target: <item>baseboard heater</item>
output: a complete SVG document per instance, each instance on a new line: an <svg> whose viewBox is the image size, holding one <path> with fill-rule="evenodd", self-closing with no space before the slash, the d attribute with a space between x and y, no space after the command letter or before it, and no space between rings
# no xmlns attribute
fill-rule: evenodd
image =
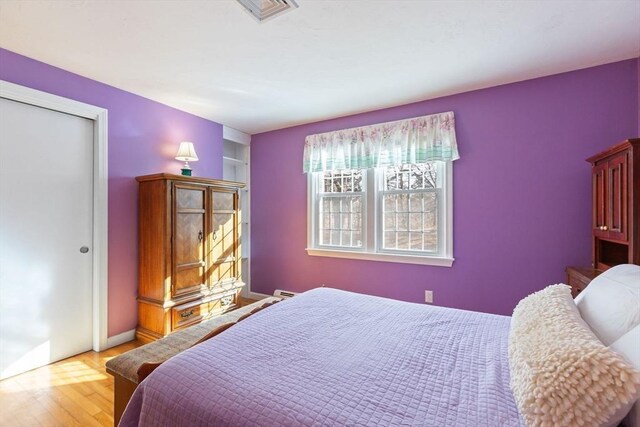
<svg viewBox="0 0 640 427"><path fill-rule="evenodd" d="M286 299L289 298L293 297L298 294L295 292L277 289L274 292L274 297L278 297Z"/></svg>

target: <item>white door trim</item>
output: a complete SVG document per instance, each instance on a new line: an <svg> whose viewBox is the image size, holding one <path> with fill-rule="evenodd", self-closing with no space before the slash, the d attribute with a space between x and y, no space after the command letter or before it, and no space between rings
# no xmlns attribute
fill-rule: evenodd
<svg viewBox="0 0 640 427"><path fill-rule="evenodd" d="M108 114L106 109L22 86L5 81L0 79L0 97L89 119L94 121L93 180L93 275L92 279L93 301L92 313L93 319L93 351L100 351L107 348L107 337L108 325L107 320L108 278L108 207L107 203L108 177L107 170L108 150L107 126Z"/></svg>

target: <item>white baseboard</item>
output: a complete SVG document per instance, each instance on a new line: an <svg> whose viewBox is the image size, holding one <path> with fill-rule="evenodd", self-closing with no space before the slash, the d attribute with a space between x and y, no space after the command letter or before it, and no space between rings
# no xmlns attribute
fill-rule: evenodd
<svg viewBox="0 0 640 427"><path fill-rule="evenodd" d="M250 291L248 294L247 298L255 300L261 300L272 296L273 295L269 295Z"/></svg>
<svg viewBox="0 0 640 427"><path fill-rule="evenodd" d="M133 329L119 334L114 336L108 337L106 346L104 350L131 341L135 339L135 329Z"/></svg>

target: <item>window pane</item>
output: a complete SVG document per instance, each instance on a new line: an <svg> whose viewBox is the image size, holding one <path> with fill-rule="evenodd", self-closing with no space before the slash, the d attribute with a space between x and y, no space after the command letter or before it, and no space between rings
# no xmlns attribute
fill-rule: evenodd
<svg viewBox="0 0 640 427"><path fill-rule="evenodd" d="M384 230L387 231L394 231L396 226L395 215L385 215L384 218Z"/></svg>
<svg viewBox="0 0 640 427"><path fill-rule="evenodd" d="M385 195L383 204L385 213L386 212L395 212L396 210L396 195Z"/></svg>
<svg viewBox="0 0 640 427"><path fill-rule="evenodd" d="M424 233L424 250L429 251L436 251L438 247L437 233L435 231L432 231Z"/></svg>
<svg viewBox="0 0 640 427"><path fill-rule="evenodd" d="M320 245L344 247L362 247L363 233L363 217L362 206L364 196L359 194L354 195L352 191L338 193L334 192L320 196L320 211L318 215L318 239ZM341 172L339 176L331 175L331 183L332 189L338 188L343 189L353 188L354 176L362 173L358 172ZM354 237L356 232L358 238Z"/></svg>
<svg viewBox="0 0 640 427"><path fill-rule="evenodd" d="M363 191L362 188L362 176L363 172L359 170L342 170L344 171L323 172L322 179L321 191L328 193L334 193L359 192Z"/></svg>
<svg viewBox="0 0 640 427"><path fill-rule="evenodd" d="M353 187L353 191L357 192L361 192L363 191L362 186L362 171L358 171L358 173L354 174L353 178L354 182Z"/></svg>
<svg viewBox="0 0 640 427"><path fill-rule="evenodd" d="M385 189L388 190L394 190L398 188L397 185L398 180L396 168L387 168L385 171Z"/></svg>
<svg viewBox="0 0 640 427"><path fill-rule="evenodd" d="M433 162L424 164L412 165L407 164L400 167L394 166L386 168L384 178L384 190L393 190L428 189L439 188L438 175L437 171L438 167L437 163Z"/></svg>
<svg viewBox="0 0 640 427"><path fill-rule="evenodd" d="M423 213L413 213L409 214L409 227L410 231L422 231L423 224L422 217Z"/></svg>
<svg viewBox="0 0 640 427"><path fill-rule="evenodd" d="M410 233L410 249L419 251L423 250L422 243L422 233Z"/></svg>
<svg viewBox="0 0 640 427"><path fill-rule="evenodd" d="M409 202L408 204L409 199L409 195L407 194L398 194L397 196L396 194L397 200L397 211L400 212L408 212L409 210Z"/></svg>
<svg viewBox="0 0 640 427"><path fill-rule="evenodd" d="M438 192L430 191L439 187L439 163L435 162L430 164L412 165L404 165L400 167L388 167L384 169L382 195L382 216L381 221L383 237L382 248L397 250L438 252L438 206L437 202Z"/></svg>
<svg viewBox="0 0 640 427"><path fill-rule="evenodd" d="M417 193L413 194L409 194L409 211L412 212L422 212L423 208L422 203L423 198L423 194L421 193Z"/></svg>
<svg viewBox="0 0 640 427"><path fill-rule="evenodd" d="M354 192L363 192L363 172L359 170L342 170L322 173L319 179L321 179L320 192L324 194L320 196L320 211L318 215L318 237L321 245L355 247L362 247L362 237L363 195L353 195ZM357 239L353 238L353 232L359 233Z"/></svg>
<svg viewBox="0 0 640 427"><path fill-rule="evenodd" d="M435 163L427 163L429 164L420 165L419 169L422 173L422 187L418 187L421 188L427 189L440 188L441 184L439 181L439 177L437 173L437 168Z"/></svg>
<svg viewBox="0 0 640 427"><path fill-rule="evenodd" d="M424 211L427 212L435 212L437 209L437 198L435 193L428 193L424 194Z"/></svg>
<svg viewBox="0 0 640 427"><path fill-rule="evenodd" d="M362 215L359 213L355 213L351 215L352 222L351 223L351 230L352 230L356 231L361 230L362 224Z"/></svg>
<svg viewBox="0 0 640 427"><path fill-rule="evenodd" d="M332 229L338 229L339 227L339 218L340 214L338 213L331 213L330 216L330 224L329 228Z"/></svg>
<svg viewBox="0 0 640 427"><path fill-rule="evenodd" d="M392 231L386 231L384 234L384 238L383 247L387 249L395 249L396 247L396 233Z"/></svg>
<svg viewBox="0 0 640 427"><path fill-rule="evenodd" d="M352 212L361 212L362 210L362 198L358 196L359 197L353 197L351 198L352 206Z"/></svg>
<svg viewBox="0 0 640 427"><path fill-rule="evenodd" d="M412 173L410 173L409 180L409 187L412 189L416 189L421 188L421 177L416 173L412 169Z"/></svg>
<svg viewBox="0 0 640 427"><path fill-rule="evenodd" d="M353 232L353 238L352 243L353 247L362 247L363 245L362 239L362 235L361 231L355 231L357 232Z"/></svg>
<svg viewBox="0 0 640 427"><path fill-rule="evenodd" d="M404 231L408 230L409 220L408 214L404 213L400 213L396 215L397 221L397 230Z"/></svg>
<svg viewBox="0 0 640 427"><path fill-rule="evenodd" d="M331 228L331 214L329 213L324 213L320 216L322 216L322 229L327 229Z"/></svg>
<svg viewBox="0 0 640 427"><path fill-rule="evenodd" d="M332 197L331 200L331 212L340 212L341 208L340 207L341 202L340 198L336 197Z"/></svg>
<svg viewBox="0 0 640 427"><path fill-rule="evenodd" d="M397 249L409 250L409 232L397 232Z"/></svg>
<svg viewBox="0 0 640 427"><path fill-rule="evenodd" d="M351 232L349 231L342 231L342 237L341 246L351 247L352 246L351 241Z"/></svg>
<svg viewBox="0 0 640 427"><path fill-rule="evenodd" d="M341 193L342 191L342 186L341 177L339 176L334 176L333 179L332 192Z"/></svg>
<svg viewBox="0 0 640 427"><path fill-rule="evenodd" d="M426 231L430 230L435 231L437 228L437 201L435 193L429 193L425 195L425 206L423 222L423 229Z"/></svg>
<svg viewBox="0 0 640 427"><path fill-rule="evenodd" d="M345 176L343 180L343 191L346 192L352 192L353 190L353 178L350 174L349 176Z"/></svg>
<svg viewBox="0 0 640 427"><path fill-rule="evenodd" d="M349 230L350 228L350 216L348 213L344 213L342 214L341 229L345 230Z"/></svg>

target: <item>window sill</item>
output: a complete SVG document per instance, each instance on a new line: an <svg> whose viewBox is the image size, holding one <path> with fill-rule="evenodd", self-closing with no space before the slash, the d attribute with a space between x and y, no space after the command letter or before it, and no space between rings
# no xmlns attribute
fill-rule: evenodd
<svg viewBox="0 0 640 427"><path fill-rule="evenodd" d="M334 250L307 248L306 250L309 256L317 256L341 258L364 260L399 263L426 265L449 267L453 264L454 258L444 257L436 257L409 255L392 254Z"/></svg>

